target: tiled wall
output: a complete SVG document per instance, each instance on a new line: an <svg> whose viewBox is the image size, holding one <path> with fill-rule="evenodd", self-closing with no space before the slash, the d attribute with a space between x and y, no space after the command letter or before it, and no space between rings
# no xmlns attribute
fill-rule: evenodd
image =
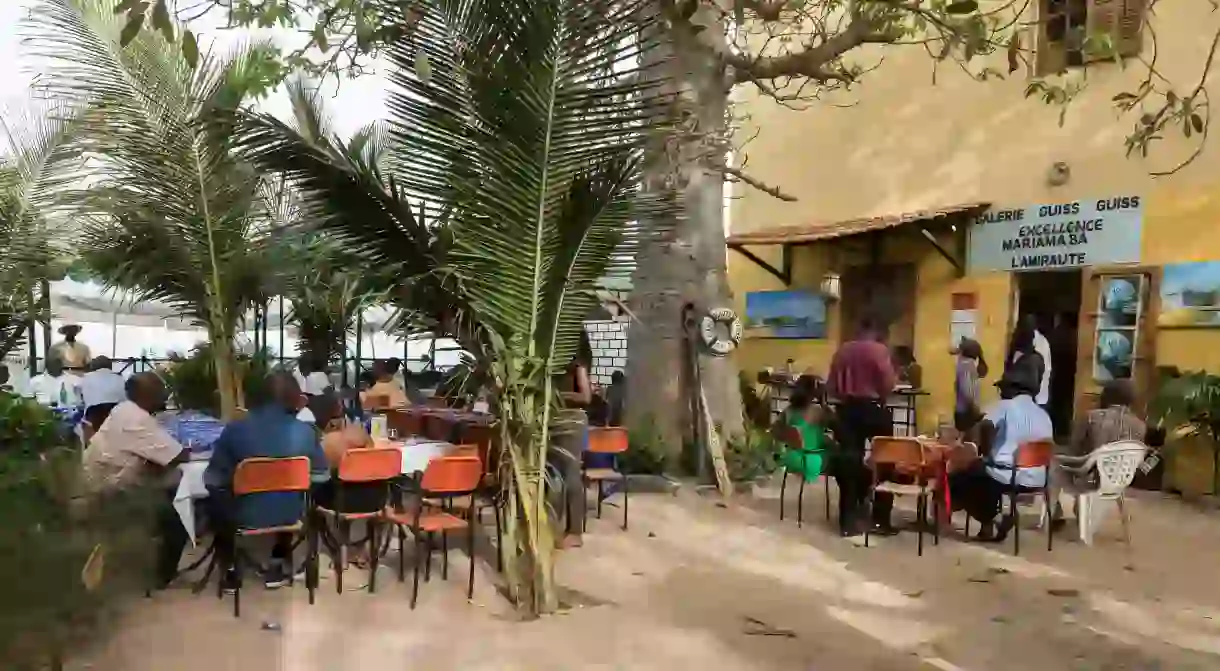
<svg viewBox="0 0 1220 671"><path fill-rule="evenodd" d="M591 372L593 385L610 385L612 373L617 370L625 371L626 366L628 329L630 325L629 317L618 317L611 320L592 320L584 322L590 341L593 357L593 364Z"/></svg>

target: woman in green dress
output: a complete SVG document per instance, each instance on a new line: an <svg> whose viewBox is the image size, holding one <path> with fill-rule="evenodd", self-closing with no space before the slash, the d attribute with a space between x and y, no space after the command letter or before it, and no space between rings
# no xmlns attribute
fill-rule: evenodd
<svg viewBox="0 0 1220 671"><path fill-rule="evenodd" d="M811 376L802 376L795 384L788 406L780 420L773 425L772 433L778 439L785 442L785 447L781 460L788 473L801 474L806 481L815 480L823 472L825 452L825 423L830 416L819 402L819 381ZM800 444L795 446L796 435L799 435Z"/></svg>

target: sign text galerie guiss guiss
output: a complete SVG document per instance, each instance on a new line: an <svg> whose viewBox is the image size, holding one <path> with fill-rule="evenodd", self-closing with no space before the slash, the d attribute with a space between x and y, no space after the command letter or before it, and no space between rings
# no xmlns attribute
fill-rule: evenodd
<svg viewBox="0 0 1220 671"><path fill-rule="evenodd" d="M969 264L972 270L998 270L1025 271L1058 269L1100 264L1138 262L1140 254L1140 234L1142 222L1142 200L1140 196L1128 195L1055 204L1042 204L1023 208L993 209L980 216L971 232Z"/></svg>

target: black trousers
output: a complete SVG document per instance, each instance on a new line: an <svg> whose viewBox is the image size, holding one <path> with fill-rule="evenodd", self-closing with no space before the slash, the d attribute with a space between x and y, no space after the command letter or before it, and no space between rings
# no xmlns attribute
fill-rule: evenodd
<svg viewBox="0 0 1220 671"><path fill-rule="evenodd" d="M95 431L99 429L107 418L112 410L118 404L114 403L103 403L90 406L85 410L84 419L90 423Z"/></svg>
<svg viewBox="0 0 1220 671"><path fill-rule="evenodd" d="M969 469L953 473L950 477L950 495L955 508L965 510L970 517L984 524L992 524L999 513L1003 492L1009 487L990 476L982 462L976 462Z"/></svg>
<svg viewBox="0 0 1220 671"><path fill-rule="evenodd" d="M173 506L176 487L168 489L163 501L157 510L157 534L158 538L156 574L158 587L166 587L176 576L180 559L189 537L180 517Z"/></svg>
<svg viewBox="0 0 1220 671"><path fill-rule="evenodd" d="M837 409L838 433L841 451L833 469L839 490L840 529L852 532L862 516L862 510L872 478L871 473L863 461L866 442L877 436L890 435L892 431L892 416L882 402L874 399L861 399L849 398L841 401ZM889 525L893 502L892 495L880 492L876 495L871 522L884 525Z"/></svg>

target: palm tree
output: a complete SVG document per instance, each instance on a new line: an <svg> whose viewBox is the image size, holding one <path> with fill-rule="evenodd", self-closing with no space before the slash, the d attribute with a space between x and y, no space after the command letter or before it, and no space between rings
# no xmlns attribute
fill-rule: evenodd
<svg viewBox="0 0 1220 671"><path fill-rule="evenodd" d="M640 63L654 19L647 0L419 0L387 4L387 11L402 12L402 38L390 49L397 89L390 102L396 149L384 168L358 160L266 116L249 116L240 126L241 142L256 165L288 175L316 211L319 225L364 259L364 265L396 272L404 286L401 304L428 312L441 333L455 337L490 372L493 401L497 408L508 504L506 539L510 592L523 608L540 613L557 607L553 576L553 542L545 474L553 400L558 396L551 381L576 355L584 318L598 305L593 283L609 273L626 272L638 241L636 219L665 203L643 203L639 194L641 159L652 121L669 101L641 72ZM424 220L416 204L422 200L442 214L439 227Z"/></svg>
<svg viewBox="0 0 1220 671"><path fill-rule="evenodd" d="M63 244L62 221L49 222L46 214L51 213L51 195L60 184L50 167L58 163L63 175L71 175L77 157L67 144L71 123L66 111L58 108L38 109L39 114L21 120L18 127L6 120L2 123L9 151L0 161L0 360L22 345L29 327L36 321L50 319L44 307L48 301L47 280L58 273L60 262L69 252Z"/></svg>
<svg viewBox="0 0 1220 671"><path fill-rule="evenodd" d="M210 121L240 105L264 45L253 45L228 56L204 55L193 69L182 57L177 46L165 40L159 32L144 31L122 48L122 25L113 0L44 0L34 11L26 29L26 46L44 63L40 85L48 96L73 106L76 117L73 145L90 158L87 180L64 191L63 198L81 224L81 256L99 278L110 285L134 290L140 298L166 301L205 327L212 343L223 416L232 417L242 401L241 379L236 373L233 337L246 310L266 297L271 265L265 242L271 226L261 180L252 167L233 154L229 130Z"/></svg>

